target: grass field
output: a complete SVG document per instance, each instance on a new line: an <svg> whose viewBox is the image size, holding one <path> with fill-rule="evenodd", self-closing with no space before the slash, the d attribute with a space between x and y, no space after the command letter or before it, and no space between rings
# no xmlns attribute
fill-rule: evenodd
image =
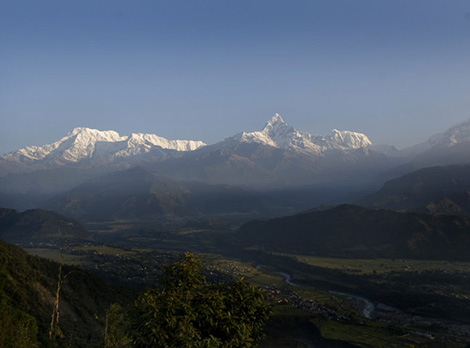
<svg viewBox="0 0 470 348"><path fill-rule="evenodd" d="M115 247L103 246L76 246L78 247L74 247L74 250L90 251L94 251L98 253L106 255L125 256L132 256L136 254L141 250L129 249L124 249Z"/></svg>
<svg viewBox="0 0 470 348"><path fill-rule="evenodd" d="M286 286L283 277L277 273L264 272L261 268L254 266L250 263L239 260L225 258L218 254L212 254L206 253L199 256L203 258L205 265L209 268L213 268L224 273L229 274L237 278L243 277L243 278L252 283L259 286L267 285L282 286Z"/></svg>
<svg viewBox="0 0 470 348"><path fill-rule="evenodd" d="M76 255L65 254L60 251L55 249L37 248L31 248L29 249L23 249L31 255L33 255L48 259L65 264L72 265L79 265L77 266L88 264L83 261L83 257Z"/></svg>
<svg viewBox="0 0 470 348"><path fill-rule="evenodd" d="M465 262L430 260L391 259L350 259L312 256L288 254L284 253L278 253L278 255L291 257L300 262L310 265L325 268L341 270L347 273L368 274L374 273L378 274L391 272L437 270L446 270L456 272L461 272L470 273L470 263Z"/></svg>

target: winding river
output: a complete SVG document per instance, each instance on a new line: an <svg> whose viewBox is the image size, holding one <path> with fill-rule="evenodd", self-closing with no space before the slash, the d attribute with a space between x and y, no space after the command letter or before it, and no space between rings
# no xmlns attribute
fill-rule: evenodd
<svg viewBox="0 0 470 348"><path fill-rule="evenodd" d="M365 297L342 292L330 291L328 292L332 294L342 295L348 297L348 298L357 300L364 303L364 307L361 311L363 316L371 320L372 314L375 310L376 307L374 303Z"/></svg>
<svg viewBox="0 0 470 348"><path fill-rule="evenodd" d="M289 285L298 287L299 285L293 282L292 283L292 278L290 274L283 272L276 272L279 274L284 278L285 282Z"/></svg>
<svg viewBox="0 0 470 348"><path fill-rule="evenodd" d="M366 318L371 319L372 315L376 308L375 304L372 301L365 297L351 294L349 293L333 291L329 291L329 293L348 297L349 299L353 299L361 302L365 305L361 309L361 314ZM285 272L278 271L277 273L283 277L286 284L293 286L299 287L300 285L293 282L291 275ZM257 268L260 269L266 266L262 265L258 265Z"/></svg>

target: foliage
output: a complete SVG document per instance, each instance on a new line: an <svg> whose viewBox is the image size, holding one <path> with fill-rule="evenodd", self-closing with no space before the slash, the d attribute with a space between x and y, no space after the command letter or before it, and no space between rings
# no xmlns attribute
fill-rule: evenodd
<svg viewBox="0 0 470 348"><path fill-rule="evenodd" d="M136 302L130 312L131 334L135 347L199 347L203 348L222 347L226 348L237 347L250 347L263 336L262 329L269 316L270 306L266 303L263 291L246 282L242 279L231 283L213 284L206 283L204 278L200 272L200 261L191 254L187 253L181 261L167 267L160 288L149 290L142 294Z"/></svg>
<svg viewBox="0 0 470 348"><path fill-rule="evenodd" d="M127 333L128 329L128 322L126 321L124 309L118 304L112 304L106 314L105 332L104 341L104 348L125 348L131 346L131 341Z"/></svg>
<svg viewBox="0 0 470 348"><path fill-rule="evenodd" d="M38 330L35 318L26 313L15 308L7 303L6 298L0 300L0 347L20 348L27 347L33 348L39 346L37 338ZM0 292L4 291L0 288Z"/></svg>
<svg viewBox="0 0 470 348"><path fill-rule="evenodd" d="M134 298L135 291L110 286L84 271L44 259L28 255L18 247L8 244L0 240L0 347L94 347L101 339L105 322L105 315L110 303L119 302L125 305ZM60 309L60 322L57 326L54 321L53 338L49 338L52 308ZM60 308L57 307L58 270L62 270L63 274L60 292Z"/></svg>

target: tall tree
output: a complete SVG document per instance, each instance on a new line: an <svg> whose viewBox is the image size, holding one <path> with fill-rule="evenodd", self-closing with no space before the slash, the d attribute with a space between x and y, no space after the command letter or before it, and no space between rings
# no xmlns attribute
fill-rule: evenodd
<svg viewBox="0 0 470 348"><path fill-rule="evenodd" d="M146 291L138 299L130 312L130 334L135 347L216 348L253 347L256 341L263 337L263 327L269 316L271 306L266 302L264 292L241 279L230 283L213 284L207 283L200 271L201 261L188 252L180 262L167 266L159 288Z"/></svg>

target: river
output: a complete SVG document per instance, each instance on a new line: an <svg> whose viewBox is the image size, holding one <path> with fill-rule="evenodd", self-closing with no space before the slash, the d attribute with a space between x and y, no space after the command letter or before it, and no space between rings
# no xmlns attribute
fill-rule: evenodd
<svg viewBox="0 0 470 348"><path fill-rule="evenodd" d="M346 296L351 299L354 299L364 303L364 308L361 309L362 315L367 318L371 320L372 314L375 310L376 307L374 303L365 297L342 292L330 291L329 292L329 293Z"/></svg>
<svg viewBox="0 0 470 348"><path fill-rule="evenodd" d="M354 295L349 293L333 291L329 291L329 293L338 295L342 295L355 300L362 302L365 306L360 310L360 314L366 318L371 319L372 315L376 308L375 304L367 298L362 296ZM292 276L285 272L278 271L277 273L281 275L284 279L287 284L293 286L298 287L302 285L297 284L292 281ZM264 267L263 265L258 265L257 268L260 269Z"/></svg>
<svg viewBox="0 0 470 348"><path fill-rule="evenodd" d="M295 287L301 286L297 284L292 282L292 278L290 274L283 272L278 272L284 279L287 284L293 286L297 286Z"/></svg>

